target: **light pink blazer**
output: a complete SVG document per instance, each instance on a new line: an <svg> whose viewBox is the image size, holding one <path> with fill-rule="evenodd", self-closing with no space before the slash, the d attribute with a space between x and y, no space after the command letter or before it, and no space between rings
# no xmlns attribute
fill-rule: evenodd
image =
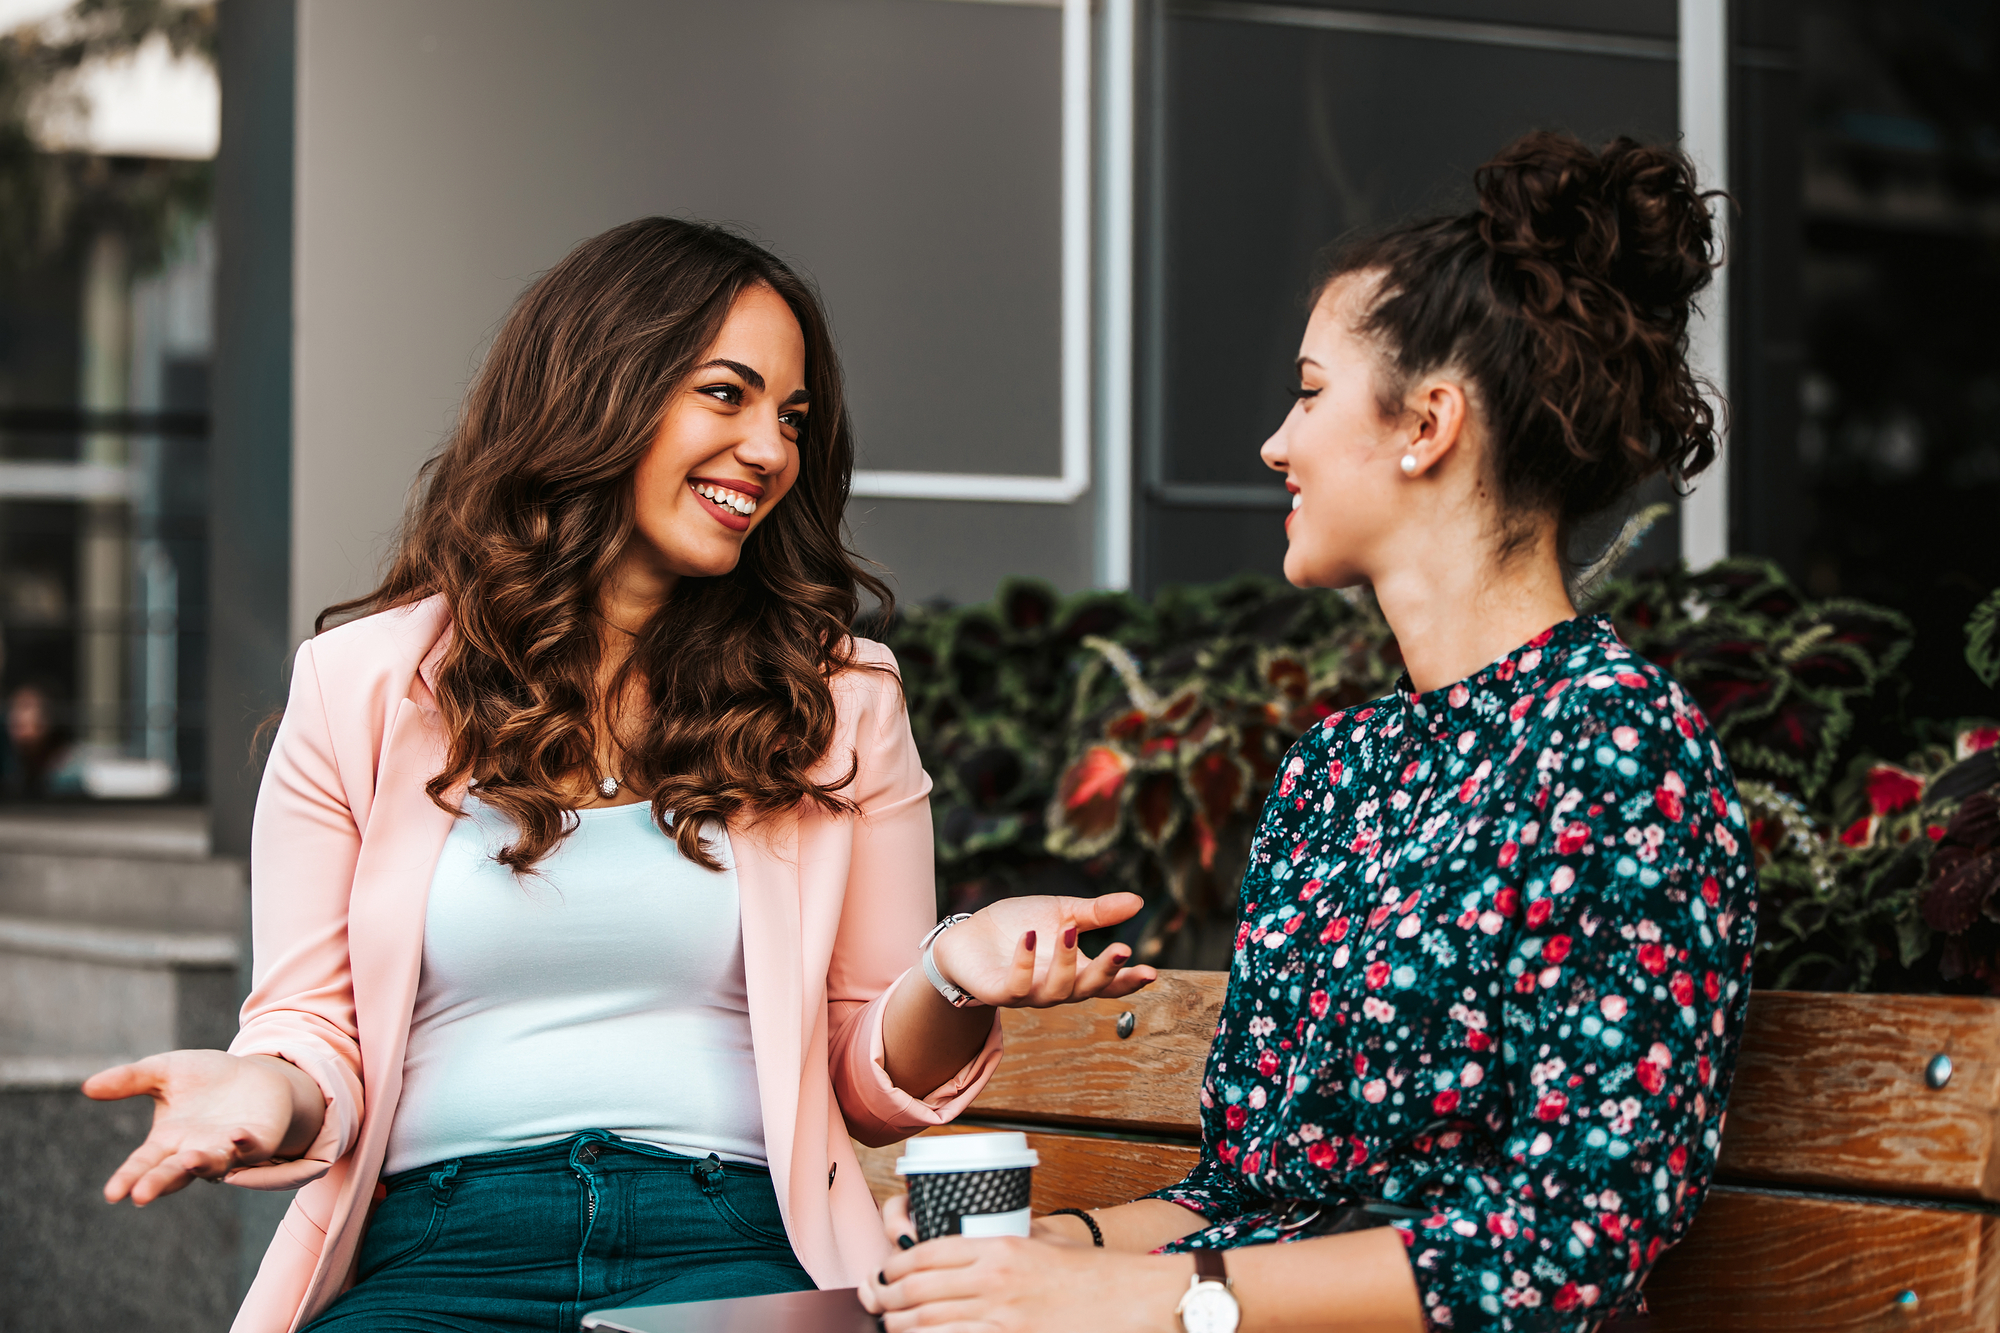
<svg viewBox="0 0 2000 1333"><path fill-rule="evenodd" d="M327 1098L323 1131L299 1161L235 1171L231 1183L270 1190L300 1186L234 1324L237 1333L285 1333L313 1317L348 1285L394 1118L421 962L429 880L454 818L430 801L424 784L441 769L447 744L430 686L450 628L441 599L353 621L304 643L296 655L289 702L263 777L252 838L254 977L233 1053L278 1055L309 1073ZM885 1258L884 1234L848 1136L880 1146L950 1119L974 1098L1000 1057L998 1023L979 1055L948 1083L921 1100L895 1087L884 1072L882 1023L886 999L934 918L933 857L928 791L895 681L876 671L846 671L833 682L838 725L820 777L860 766L848 793L862 814L837 818L810 808L728 828L737 867L751 1028L769 1165L793 1248L820 1287L855 1286ZM886 647L860 640L858 660L894 666Z"/></svg>

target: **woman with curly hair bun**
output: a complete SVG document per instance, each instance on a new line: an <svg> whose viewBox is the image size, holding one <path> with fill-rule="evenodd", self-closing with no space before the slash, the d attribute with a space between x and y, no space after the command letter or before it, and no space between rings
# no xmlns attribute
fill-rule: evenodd
<svg viewBox="0 0 2000 1333"><path fill-rule="evenodd" d="M235 1324L246 1333L572 1328L589 1309L858 1284L888 1252L850 1137L878 1146L950 1120L972 1100L1000 1057L995 1007L1128 994L1153 978L1121 945L1084 957L1077 932L1127 920L1139 898L1019 898L935 926L928 795L888 650L848 633L861 590L890 599L841 541L853 452L832 339L815 294L776 257L722 228L653 217L590 239L534 284L506 319L415 505L385 580L300 647L252 831L254 983L231 1051L176 1051L96 1074L86 1093L155 1098L153 1130L104 1189L143 1205L198 1178L297 1192Z"/></svg>
<svg viewBox="0 0 2000 1333"><path fill-rule="evenodd" d="M1686 362L1690 304L1711 277L1711 219L1684 155L1619 139L1596 153L1572 138L1537 133L1511 145L1477 172L1478 206L1468 214L1401 226L1339 249L1318 290L1297 361L1296 404L1262 452L1293 494L1285 575L1299 586L1371 587L1399 642L1408 673L1394 694L1331 716L1296 743L1268 797L1253 846L1227 995L1201 1088L1203 1153L1186 1180L1084 1219L1050 1215L1024 1240L935 1239L893 1256L864 1293L889 1330L987 1330L1584 1330L1641 1307L1645 1276L1694 1219L1713 1169L1747 996L1756 889L1742 811L1716 737L1684 690L1569 602L1563 561L1572 529L1656 473L1686 479L1715 458L1714 424ZM900 1198L884 1211L892 1235L907 1225Z"/></svg>

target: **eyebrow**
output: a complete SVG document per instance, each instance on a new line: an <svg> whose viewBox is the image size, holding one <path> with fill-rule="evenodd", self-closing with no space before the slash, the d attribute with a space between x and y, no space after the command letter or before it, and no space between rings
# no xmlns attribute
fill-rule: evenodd
<svg viewBox="0 0 2000 1333"><path fill-rule="evenodd" d="M1309 357L1301 356L1295 360L1295 370L1301 370L1308 365L1323 369L1317 361Z"/></svg>
<svg viewBox="0 0 2000 1333"><path fill-rule="evenodd" d="M697 371L718 367L725 368L737 374L753 389L760 392L766 389L766 382L759 372L744 363L726 359L716 359L695 367ZM784 402L784 406L810 403L810 392L802 388L791 394Z"/></svg>

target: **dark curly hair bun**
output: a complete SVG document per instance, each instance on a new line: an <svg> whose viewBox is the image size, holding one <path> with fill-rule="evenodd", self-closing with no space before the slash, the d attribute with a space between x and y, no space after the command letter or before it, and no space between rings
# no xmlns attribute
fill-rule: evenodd
<svg viewBox="0 0 2000 1333"><path fill-rule="evenodd" d="M1663 471L1678 479L1695 475L1716 457L1716 422L1687 363L1688 325L1694 298L1709 284L1716 261L1709 206L1685 153L1620 137L1596 152L1569 135L1536 131L1512 143L1474 173L1479 207L1469 214L1404 224L1346 245L1336 253L1320 287L1347 273L1377 273L1382 278L1362 330L1382 343L1395 376L1382 390L1385 411L1397 412L1411 380L1450 367L1471 379L1490 429L1501 495L1510 511L1555 516L1563 529L1611 506L1647 477Z"/></svg>

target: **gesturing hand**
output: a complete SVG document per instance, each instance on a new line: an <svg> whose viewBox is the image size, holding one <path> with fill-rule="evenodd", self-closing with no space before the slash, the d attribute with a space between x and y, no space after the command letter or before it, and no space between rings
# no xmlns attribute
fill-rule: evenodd
<svg viewBox="0 0 2000 1333"><path fill-rule="evenodd" d="M103 1191L108 1202L129 1196L137 1207L181 1189L196 1177L218 1179L236 1168L259 1164L285 1152L301 1152L317 1134L324 1107L319 1090L302 1071L267 1056L238 1057L214 1050L179 1050L101 1071L83 1083L82 1092L96 1100L116 1100L146 1094L155 1100L154 1120L147 1138L110 1177Z"/></svg>
<svg viewBox="0 0 2000 1333"><path fill-rule="evenodd" d="M1136 894L1120 892L1092 899L1055 896L1030 896L1001 900L941 934L933 946L935 962L946 979L986 1004L1002 1007L1048 1007L1096 997L1113 998L1133 993L1156 978L1158 973L1149 966L1124 966L1131 956L1128 947L1114 944L1093 960L1083 955L1076 945L1081 932L1124 922L1141 909L1144 901Z"/></svg>

